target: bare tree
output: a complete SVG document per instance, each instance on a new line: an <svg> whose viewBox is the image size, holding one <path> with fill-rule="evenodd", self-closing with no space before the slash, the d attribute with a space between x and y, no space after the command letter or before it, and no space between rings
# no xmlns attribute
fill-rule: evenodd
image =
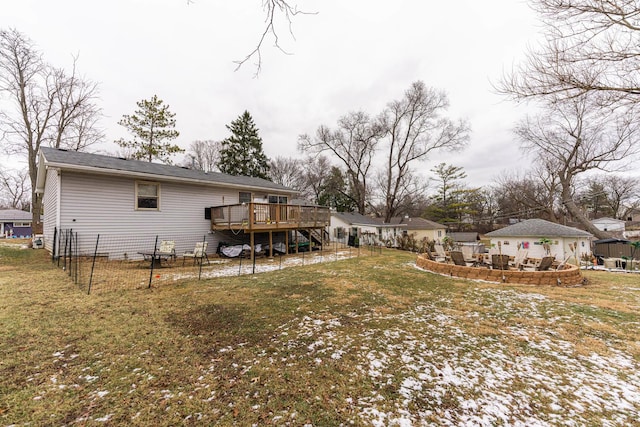
<svg viewBox="0 0 640 427"><path fill-rule="evenodd" d="M104 140L104 134L97 124L102 115L101 110L94 104L98 95L98 87L97 83L81 79L77 74L76 66L78 57L74 57L70 76L62 69L52 69L52 76L55 93L56 114L52 118L52 126L50 138L54 141L52 145L57 148L64 148L76 151L82 151L91 145Z"/></svg>
<svg viewBox="0 0 640 427"><path fill-rule="evenodd" d="M269 161L269 177L273 182L295 189L302 193L305 189L306 185L306 181L303 166L300 159L279 156Z"/></svg>
<svg viewBox="0 0 640 427"><path fill-rule="evenodd" d="M63 148L80 149L97 140L101 134L91 130L100 113L94 102L97 95L97 85L76 77L75 60L72 74L68 75L44 62L32 41L16 30L0 30L0 91L6 93L14 108L0 112L0 126L6 151L11 154L22 154L26 156L31 187L33 223L36 228L40 225L41 201L36 193L37 154L42 144Z"/></svg>
<svg viewBox="0 0 640 427"><path fill-rule="evenodd" d="M570 215L582 224L585 229L599 238L608 238L608 233L600 231L593 225L579 208L573 198L575 180L582 173L589 170L599 170L612 171L616 166L623 167L625 161L631 161L640 151L638 140L638 124L632 111L624 111L601 108L591 100L588 94L548 105L546 110L537 117L524 119L514 130L522 142L522 148L530 153L534 153L557 171L562 203Z"/></svg>
<svg viewBox="0 0 640 427"><path fill-rule="evenodd" d="M352 112L339 119L337 129L332 130L323 125L318 128L313 138L306 134L299 136L298 145L300 151L308 151L316 153L329 151L344 165L352 198L360 214L364 214L369 189L367 183L374 156L380 139L384 134L384 129L378 122L373 120L364 112Z"/></svg>
<svg viewBox="0 0 640 427"><path fill-rule="evenodd" d="M184 166L189 167L206 172L218 171L217 167L220 157L221 142L212 140L197 140L192 142L187 150Z"/></svg>
<svg viewBox="0 0 640 427"><path fill-rule="evenodd" d="M306 190L303 194L303 196L308 198L315 203L319 203L320 197L325 187L326 182L330 175L331 165L327 157L320 155L316 156L308 156L304 163L305 184Z"/></svg>
<svg viewBox="0 0 640 427"><path fill-rule="evenodd" d="M504 221L511 218L516 219L544 218L553 222L559 222L559 205L560 193L558 177L554 170L540 161L535 163L525 176L506 173L497 178L494 188L494 196L499 209L495 219Z"/></svg>
<svg viewBox="0 0 640 427"><path fill-rule="evenodd" d="M30 191L28 176L28 172L26 169L17 171L13 170L4 170L0 169L0 206L23 210L28 210L30 203L29 195Z"/></svg>
<svg viewBox="0 0 640 427"><path fill-rule="evenodd" d="M301 11L292 2L283 0L263 0L262 3L265 14L265 26L261 35L254 49L241 60L233 61L237 64L236 69L237 70L252 58L256 58L255 66L256 70L255 74L256 76L260 73L262 64L262 55L261 50L264 43L269 36L273 36L274 46L282 52L288 54L281 46L280 41L279 33L276 27L278 19L283 19L284 26L287 26L290 36L295 39L292 29L293 18L297 15L302 14L313 14L315 13Z"/></svg>
<svg viewBox="0 0 640 427"><path fill-rule="evenodd" d="M392 217L399 216L412 213L416 204L422 203L425 194L429 186L427 181L418 175L409 170L400 177L393 189L395 195L390 196L387 192L389 189L389 177L386 171L380 170L376 176L375 182L376 186L376 194L372 195L371 209L374 214L384 219L385 222L390 222ZM389 201L391 198L393 205L391 210L389 207Z"/></svg>
<svg viewBox="0 0 640 427"><path fill-rule="evenodd" d="M587 190L581 195L588 201L590 206L603 210L607 213L619 219L623 219L627 218L630 212L640 206L640 181L637 177L623 176L616 174L599 174L588 178L585 183Z"/></svg>
<svg viewBox="0 0 640 427"><path fill-rule="evenodd" d="M399 207L406 202L406 197L410 197L425 186L417 185L416 178L412 173L411 167L416 161L425 160L430 153L439 150L459 150L468 141L469 125L463 121L456 123L442 115L449 106L448 97L444 92L429 88L421 81L415 81L405 93L403 98L389 103L379 119L388 139L385 169L380 184L384 205L383 217L387 222L398 213Z"/></svg>
<svg viewBox="0 0 640 427"><path fill-rule="evenodd" d="M525 61L502 80L499 90L516 99L534 98L551 96L555 99L571 98L587 92L598 92L603 103L629 102L637 103L640 92L640 76L637 71L640 67L640 2L628 0L530 0L531 7L537 11L545 25L545 43L529 51Z"/></svg>
<svg viewBox="0 0 640 427"><path fill-rule="evenodd" d="M640 207L640 180L636 177L625 177L618 175L606 175L603 179L605 189L608 193L607 199L612 210L618 219L626 219L629 215L631 211Z"/></svg>

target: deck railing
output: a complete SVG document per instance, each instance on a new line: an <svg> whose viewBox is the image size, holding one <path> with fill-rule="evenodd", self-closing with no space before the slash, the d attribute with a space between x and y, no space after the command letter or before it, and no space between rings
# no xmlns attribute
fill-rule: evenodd
<svg viewBox="0 0 640 427"><path fill-rule="evenodd" d="M229 229L243 229L249 231L306 228L318 228L328 226L330 222L330 211L328 207L294 205L251 202L240 204L211 207L211 215L212 229L216 230Z"/></svg>

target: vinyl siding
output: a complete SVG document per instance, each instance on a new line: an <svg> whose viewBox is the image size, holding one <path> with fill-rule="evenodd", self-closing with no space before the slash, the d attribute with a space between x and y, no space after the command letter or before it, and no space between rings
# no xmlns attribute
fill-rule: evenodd
<svg viewBox="0 0 640 427"><path fill-rule="evenodd" d="M237 203L238 191L210 186L202 186L154 181L160 183L160 211L135 210L135 179L103 175L94 175L63 171L61 177L60 205L61 207L59 228L64 229L72 229L79 234L79 253L91 253L98 233L103 238L147 235L152 236L159 235L176 241L176 253L180 254L187 250L193 250L193 239L180 241L179 236L205 236L209 244L208 252L213 252L217 246L215 235L209 234L211 221L204 219L204 208L225 203ZM139 250L150 250L146 247ZM113 253L109 255L118 257Z"/></svg>
<svg viewBox="0 0 640 427"><path fill-rule="evenodd" d="M46 182L43 199L43 228L45 249L51 252L53 248L54 227L58 226L57 222L58 210L58 193L59 189L58 184L58 169L49 169L47 172Z"/></svg>
<svg viewBox="0 0 640 427"><path fill-rule="evenodd" d="M546 254L543 245L536 243L540 241L540 237L534 236L528 237L524 236L516 237L491 237L491 253L499 253L514 256L518 253L518 245L522 246L521 251L526 252L528 258L543 258ZM569 249L569 244L578 244L576 254L578 258L584 254L591 254L591 243L589 238L581 237L573 237L569 238L557 237L553 237L549 239L553 242L550 246L550 255L555 256L556 260L561 261L573 256L573 252ZM498 249L498 242L502 243Z"/></svg>

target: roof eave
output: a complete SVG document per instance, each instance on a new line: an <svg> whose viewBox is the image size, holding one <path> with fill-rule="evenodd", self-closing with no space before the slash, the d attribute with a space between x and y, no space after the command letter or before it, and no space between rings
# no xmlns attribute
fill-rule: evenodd
<svg viewBox="0 0 640 427"><path fill-rule="evenodd" d="M279 189L254 185L233 184L216 181L201 180L197 179L145 173L102 168L88 166L74 165L67 163L48 162L41 153L41 163L48 168L58 168L62 170L67 170L83 172L89 172L104 175L116 175L126 177L131 177L152 180L161 180L173 182L187 183L238 189L258 189L271 192L280 192L290 194L298 194L299 192L295 190ZM37 186L37 191L44 192L44 181L41 189ZM37 178L40 179L40 165Z"/></svg>

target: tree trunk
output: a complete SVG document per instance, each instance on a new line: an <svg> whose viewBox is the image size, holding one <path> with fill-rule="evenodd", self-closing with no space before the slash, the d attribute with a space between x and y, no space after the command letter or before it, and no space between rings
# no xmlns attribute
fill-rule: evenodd
<svg viewBox="0 0 640 427"><path fill-rule="evenodd" d="M563 181L561 182L562 188L562 198L564 205L573 218L574 218L583 226L585 230L594 235L598 239L604 239L612 237L610 233L600 230L594 226L578 207L571 196L570 185L569 183Z"/></svg>

